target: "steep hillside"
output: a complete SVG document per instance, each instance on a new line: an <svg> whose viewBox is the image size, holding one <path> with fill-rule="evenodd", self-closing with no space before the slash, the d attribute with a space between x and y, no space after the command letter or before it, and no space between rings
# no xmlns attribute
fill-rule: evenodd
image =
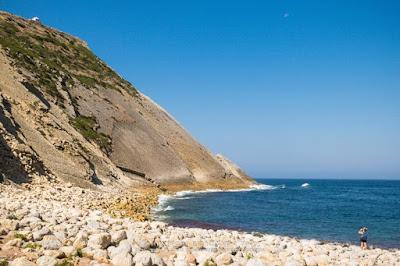
<svg viewBox="0 0 400 266"><path fill-rule="evenodd" d="M74 37L44 26L40 23L0 12L0 178L18 183L39 180L63 180L83 186L118 187L149 185L168 187L244 187L254 182L241 171L235 170L236 166L229 167L230 161L217 159L204 147L196 141L164 110L122 78L90 51L86 43Z"/></svg>

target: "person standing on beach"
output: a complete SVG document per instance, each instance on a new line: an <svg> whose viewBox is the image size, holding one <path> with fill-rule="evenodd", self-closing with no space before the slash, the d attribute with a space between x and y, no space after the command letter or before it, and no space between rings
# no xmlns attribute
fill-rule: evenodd
<svg viewBox="0 0 400 266"><path fill-rule="evenodd" d="M368 237L368 229L367 227L363 227L359 229L358 233L360 236L360 247L363 249L368 249L367 239Z"/></svg>

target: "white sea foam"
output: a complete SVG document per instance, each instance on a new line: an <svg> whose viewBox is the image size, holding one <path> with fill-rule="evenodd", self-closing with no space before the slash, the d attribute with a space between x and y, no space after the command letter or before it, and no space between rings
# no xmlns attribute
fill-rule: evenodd
<svg viewBox="0 0 400 266"><path fill-rule="evenodd" d="M165 205L173 196L169 195L161 194L163 195L159 195L158 202L159 204L157 205L161 206Z"/></svg>
<svg viewBox="0 0 400 266"><path fill-rule="evenodd" d="M170 206L168 206L168 207L163 210L166 211L170 211L176 209L174 207Z"/></svg>
<svg viewBox="0 0 400 266"><path fill-rule="evenodd" d="M175 209L175 208L169 205L167 207L163 207L165 206L165 203L161 203L163 204L160 204L154 208L153 207L153 212L158 212L156 213L162 212L171 211Z"/></svg>
<svg viewBox="0 0 400 266"><path fill-rule="evenodd" d="M311 186L310 185L309 183L305 183L300 186L304 188Z"/></svg>
<svg viewBox="0 0 400 266"><path fill-rule="evenodd" d="M174 199L179 200L185 200L194 198L195 197L188 196L185 196L181 197L174 197Z"/></svg>
<svg viewBox="0 0 400 266"><path fill-rule="evenodd" d="M159 204L154 208L153 207L153 212L162 212L174 210L172 206L167 205L168 202L173 199L181 200L194 198L192 196L196 194L208 193L223 192L223 193L230 192L244 192L249 191L266 190L283 189L287 187L285 185L275 186L264 184L253 184L249 188L241 189L231 189L227 190L217 189L209 189L197 191L187 190L178 192L173 195L160 195L158 200Z"/></svg>
<svg viewBox="0 0 400 266"><path fill-rule="evenodd" d="M187 191L182 191L178 192L173 196L177 197L183 197L185 196L193 193L193 191L189 190L185 190Z"/></svg>

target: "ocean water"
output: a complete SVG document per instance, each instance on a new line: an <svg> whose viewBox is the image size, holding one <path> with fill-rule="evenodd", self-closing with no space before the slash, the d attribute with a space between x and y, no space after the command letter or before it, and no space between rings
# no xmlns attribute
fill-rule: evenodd
<svg viewBox="0 0 400 266"><path fill-rule="evenodd" d="M375 246L390 248L400 248L400 181L356 180L275 180L261 179L256 181L267 185L256 190L247 191L223 192L213 191L198 193L182 192L173 197L163 197L160 204L155 213L156 218L175 225L191 227L199 227L216 229L225 228L253 232L262 232L308 239L315 239L345 243L358 244L358 228L366 225L369 229L369 243Z"/></svg>

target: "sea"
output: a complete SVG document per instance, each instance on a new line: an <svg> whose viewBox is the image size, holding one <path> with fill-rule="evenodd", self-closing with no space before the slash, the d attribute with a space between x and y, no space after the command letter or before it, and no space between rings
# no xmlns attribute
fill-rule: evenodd
<svg viewBox="0 0 400 266"><path fill-rule="evenodd" d="M358 229L363 226L367 226L369 244L380 248L400 248L400 181L370 180L326 180L282 179L257 179L260 185L248 190L235 190L224 192L217 190L209 190L198 192L187 191L179 192L173 196L161 196L159 205L154 211L155 218L173 225L187 227L198 227L212 229L229 229L250 232L264 233L308 239L349 244L358 244Z"/></svg>

